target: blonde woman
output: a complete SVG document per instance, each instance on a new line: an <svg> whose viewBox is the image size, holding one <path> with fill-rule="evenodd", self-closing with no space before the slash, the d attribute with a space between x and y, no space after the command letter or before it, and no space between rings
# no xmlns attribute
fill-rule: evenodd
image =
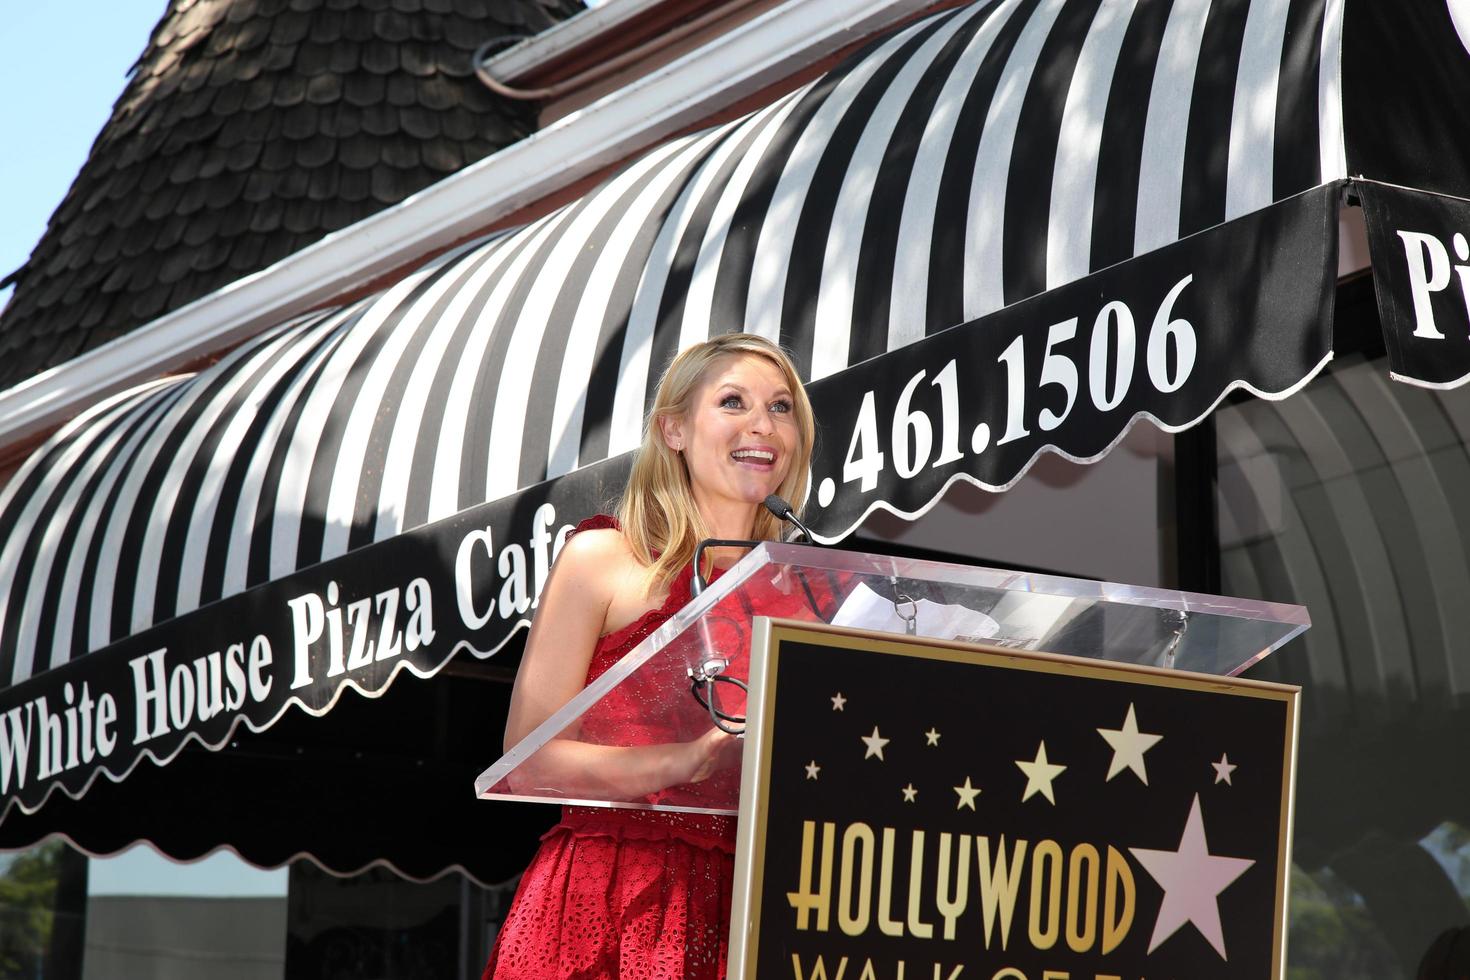
<svg viewBox="0 0 1470 980"><path fill-rule="evenodd" d="M685 350L671 363L660 383L617 518L597 517L583 523L560 552L538 607L512 697L504 744L514 745L689 601L693 549L702 538L775 540L781 524L761 506L771 492L798 503L804 499L815 431L811 407L790 358L779 347L755 335L732 332ZM577 977L634 980L713 980L724 975L734 844L734 818L640 810L566 807L525 874L485 971L486 980ZM564 769L567 780L589 772L623 799L639 798L671 786L700 782L738 762L739 741L714 728L690 741L618 747L566 742L545 764ZM739 554L712 552L716 567L730 564Z"/></svg>

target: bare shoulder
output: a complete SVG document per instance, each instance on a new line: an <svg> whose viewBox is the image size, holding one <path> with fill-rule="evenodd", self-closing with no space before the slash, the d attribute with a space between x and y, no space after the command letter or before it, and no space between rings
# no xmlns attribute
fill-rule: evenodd
<svg viewBox="0 0 1470 980"><path fill-rule="evenodd" d="M662 604L666 597L666 589L647 590L646 567L640 563L624 534L614 527L582 531L567 540L557 561L558 566L567 564L565 584L578 591L586 602L594 602L602 613L601 634L615 632Z"/></svg>
<svg viewBox="0 0 1470 980"><path fill-rule="evenodd" d="M568 556L574 559L585 554L589 556L627 548L622 531L614 527L594 527L569 534L558 553L558 561L564 560L563 556Z"/></svg>
<svg viewBox="0 0 1470 980"><path fill-rule="evenodd" d="M628 563L636 561L625 537L621 531L615 528L598 528L582 531L568 538L557 556L556 565L564 576L575 578L600 578Z"/></svg>
<svg viewBox="0 0 1470 980"><path fill-rule="evenodd" d="M616 528L599 528L582 531L568 538L557 557L553 577L560 593L574 598L579 603L600 609L607 618L612 611L610 607L619 606L636 574L639 565L623 533Z"/></svg>

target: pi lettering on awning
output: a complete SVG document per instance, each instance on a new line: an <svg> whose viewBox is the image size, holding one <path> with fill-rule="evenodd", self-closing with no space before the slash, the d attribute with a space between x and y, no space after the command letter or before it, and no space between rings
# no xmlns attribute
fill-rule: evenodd
<svg viewBox="0 0 1470 980"><path fill-rule="evenodd" d="M1431 388L1453 388L1470 379L1470 200L1367 181L1353 182L1363 206L1379 312L1384 332L1393 378Z"/></svg>

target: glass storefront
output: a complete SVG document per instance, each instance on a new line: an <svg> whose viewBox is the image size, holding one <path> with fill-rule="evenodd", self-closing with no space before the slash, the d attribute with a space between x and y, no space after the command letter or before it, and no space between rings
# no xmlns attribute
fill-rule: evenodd
<svg viewBox="0 0 1470 980"><path fill-rule="evenodd" d="M1470 788L1461 753L1470 742L1470 656L1470 513L1470 390L1432 392L1391 381L1383 358L1370 354L1338 357L1331 369L1301 392L1279 402L1245 400L1225 406L1215 414L1220 591L1228 594L1306 604L1314 622L1304 639L1263 662L1250 676L1303 686L1289 947L1290 976L1297 980L1464 975L1440 971L1458 937L1470 920Z"/></svg>
<svg viewBox="0 0 1470 980"><path fill-rule="evenodd" d="M291 867L287 947L284 980L356 980L370 977L385 980L449 980L479 978L487 958L491 941L513 895L514 883L487 889L460 874L450 873L423 884L407 882L388 869L376 868L345 878L327 874L310 861L298 861Z"/></svg>
<svg viewBox="0 0 1470 980"><path fill-rule="evenodd" d="M85 920L88 864L86 858L57 840L22 851L0 854L0 978L26 978L30 980L75 980L80 976L82 936Z"/></svg>
<svg viewBox="0 0 1470 980"><path fill-rule="evenodd" d="M287 871L263 871L252 867L225 850L190 864L175 863L146 845L137 845L112 857L93 859L89 864L82 980L121 980L134 977L168 980L206 976L223 980L277 980L285 962Z"/></svg>
<svg viewBox="0 0 1470 980"><path fill-rule="evenodd" d="M329 874L307 858L270 872L256 869L226 850L189 864L176 863L143 844L108 858L90 858L57 839L26 850L0 855L0 980L453 980L478 978L516 882L488 888L454 871L426 883L410 882L386 868L372 868L346 878Z"/></svg>

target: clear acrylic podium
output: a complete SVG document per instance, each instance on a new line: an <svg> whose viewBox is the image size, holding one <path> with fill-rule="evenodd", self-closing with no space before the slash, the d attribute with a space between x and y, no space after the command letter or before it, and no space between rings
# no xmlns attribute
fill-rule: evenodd
<svg viewBox="0 0 1470 980"><path fill-rule="evenodd" d="M727 717L745 715L745 692L735 683L749 677L751 621L760 615L867 628L888 632L1222 675L1237 674L1310 627L1303 607L770 542L752 550L673 617L479 776L475 787L479 797L734 815L741 804L739 764L702 781L627 799L571 741L611 747L647 746L695 740L713 727L711 713L691 692L695 677L719 677L700 688ZM893 691L895 697L920 697L919 691Z"/></svg>

